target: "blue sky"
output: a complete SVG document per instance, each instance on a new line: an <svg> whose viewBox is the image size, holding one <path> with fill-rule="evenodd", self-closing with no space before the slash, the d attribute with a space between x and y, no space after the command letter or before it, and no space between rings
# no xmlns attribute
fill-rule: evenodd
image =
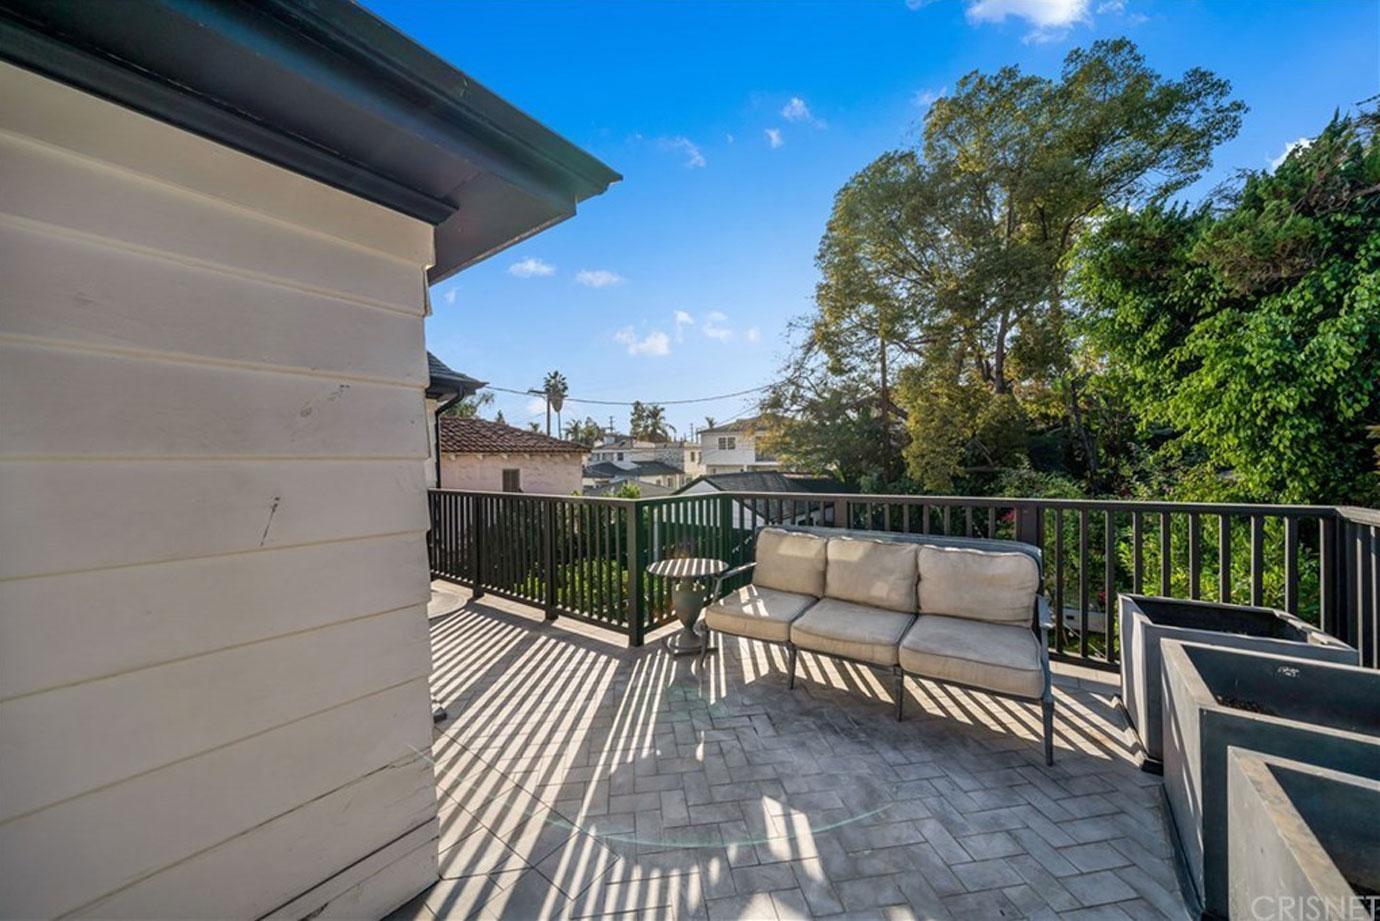
<svg viewBox="0 0 1380 921"><path fill-rule="evenodd" d="M674 400L742 390L771 382L786 351L786 323L811 310L816 247L837 187L882 151L915 143L927 100L951 87L966 71L1011 65L1052 76L1069 49L1101 37L1129 36L1160 73L1176 76L1197 65L1227 77L1250 109L1239 137L1218 150L1214 169L1195 194L1245 168L1265 168L1291 141L1318 132L1333 113L1380 92L1380 0L1325 0L1303 3L1188 0L950 0L849 3L365 2L381 16L505 98L607 163L626 177L600 197L582 204L577 216L434 287L427 344L455 369L506 387L537 387L549 369L567 376L572 396L615 400ZM721 421L749 411L753 401L737 399L667 410L681 432L710 414ZM500 395L497 405L513 425L535 418L523 397ZM626 409L575 404L565 414L588 415L626 427Z"/></svg>

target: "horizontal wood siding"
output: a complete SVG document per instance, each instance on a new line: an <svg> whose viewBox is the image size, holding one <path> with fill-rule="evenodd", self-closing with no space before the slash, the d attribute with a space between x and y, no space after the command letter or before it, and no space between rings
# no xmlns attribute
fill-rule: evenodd
<svg viewBox="0 0 1380 921"><path fill-rule="evenodd" d="M260 916L290 905L326 916L350 903L383 913L435 878L435 806L431 764L428 676L423 315L432 230L425 225L26 72L0 64L0 383L0 880L0 916Z"/></svg>

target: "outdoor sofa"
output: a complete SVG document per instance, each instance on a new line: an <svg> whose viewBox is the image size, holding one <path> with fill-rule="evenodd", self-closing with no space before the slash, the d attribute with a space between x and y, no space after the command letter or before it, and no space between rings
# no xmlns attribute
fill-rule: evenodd
<svg viewBox="0 0 1380 921"><path fill-rule="evenodd" d="M720 577L705 612L705 629L785 646L789 656L789 687L793 687L799 649L893 672L897 720L903 718L904 676L909 675L1042 704L1045 763L1053 764L1053 700L1047 638L1050 622L1049 606L1040 594L1041 556L1038 548L1021 542L825 528L774 526L759 531L754 562L731 569ZM752 584L724 594L723 582L751 571Z"/></svg>

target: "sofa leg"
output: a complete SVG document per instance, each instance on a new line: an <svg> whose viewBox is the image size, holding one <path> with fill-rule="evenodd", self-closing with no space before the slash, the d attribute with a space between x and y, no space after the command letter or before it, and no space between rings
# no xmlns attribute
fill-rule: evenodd
<svg viewBox="0 0 1380 921"><path fill-rule="evenodd" d="M898 668L894 670L894 688L896 719L899 723L903 718L903 707L905 690L904 685L904 673Z"/></svg>
<svg viewBox="0 0 1380 921"><path fill-rule="evenodd" d="M1053 733L1054 709L1054 702L1051 694L1041 700L1043 724L1045 761L1048 766L1052 766L1054 762Z"/></svg>
<svg viewBox="0 0 1380 921"><path fill-rule="evenodd" d="M795 682L795 673L798 650L793 644L788 646L788 688L793 690Z"/></svg>

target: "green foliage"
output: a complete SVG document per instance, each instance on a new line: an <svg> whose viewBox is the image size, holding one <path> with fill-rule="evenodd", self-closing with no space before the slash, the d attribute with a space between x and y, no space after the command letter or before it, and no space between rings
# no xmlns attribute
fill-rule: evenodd
<svg viewBox="0 0 1380 921"><path fill-rule="evenodd" d="M1295 151L1274 173L1251 173L1237 197L1224 212L1157 207L1117 215L1095 234L1080 255L1077 288L1089 307L1088 337L1105 356L1107 384L1129 403L1146 435L1158 430L1168 435L1174 460L1190 460L1181 470L1198 481L1205 498L1293 502L1368 502L1378 493L1363 433L1380 414L1380 150L1367 118L1336 118L1310 146Z"/></svg>
<svg viewBox="0 0 1380 921"><path fill-rule="evenodd" d="M1026 459L1029 430L1036 420L1053 421L1077 432L1087 467L1095 472L1098 457L1084 409L1087 380L1078 379L1064 293L1072 248L1107 209L1143 204L1170 195L1194 181L1209 164L1212 147L1238 130L1244 105L1230 98L1227 82L1196 68L1175 81L1153 72L1129 40L1102 41L1069 54L1055 80L1023 73L1015 67L964 76L953 95L936 102L925 119L923 149L884 152L838 192L818 253L817 313L803 324L803 340L767 403L778 417L803 423L777 425L781 454L808 462L816 469L887 481L899 480L898 453L904 457L907 472L922 489L945 491ZM849 423L820 431L818 423L830 410L850 413ZM858 437L875 419L875 432Z"/></svg>
<svg viewBox="0 0 1380 921"><path fill-rule="evenodd" d="M666 420L664 407L654 404L645 404L641 402L634 402L631 409L630 420L630 436L634 439L663 443L669 441L674 428Z"/></svg>
<svg viewBox="0 0 1380 921"><path fill-rule="evenodd" d="M609 492L609 496L613 498L636 499L641 497L641 489L639 484L633 481L624 481L615 489Z"/></svg>
<svg viewBox="0 0 1380 921"><path fill-rule="evenodd" d="M564 427L563 437L567 440L589 447L593 447L603 435L603 429L593 417L586 417L583 421L573 420Z"/></svg>

